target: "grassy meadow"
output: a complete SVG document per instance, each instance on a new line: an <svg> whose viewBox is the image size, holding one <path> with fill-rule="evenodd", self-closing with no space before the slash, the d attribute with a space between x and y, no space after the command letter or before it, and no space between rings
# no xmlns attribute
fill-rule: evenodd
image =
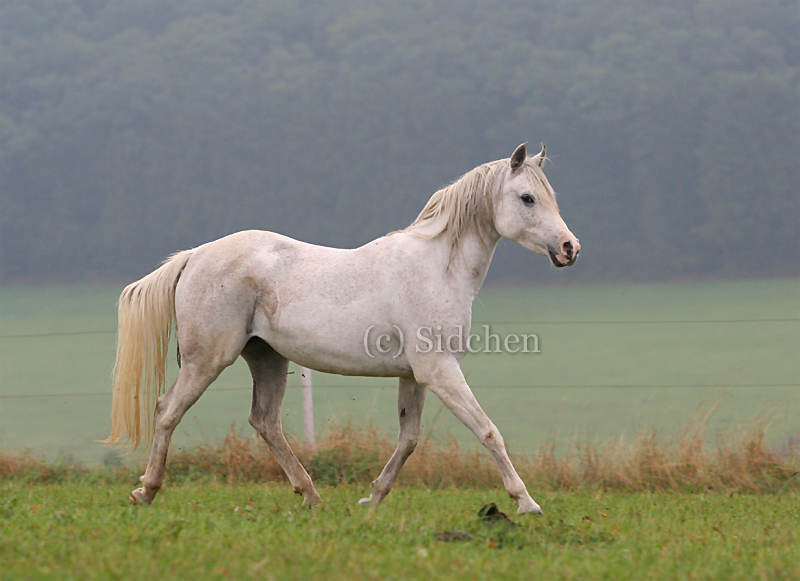
<svg viewBox="0 0 800 581"><path fill-rule="evenodd" d="M632 439L642 429L673 435L697 412L718 404L708 431L733 430L759 415L771 423L768 436L776 444L800 432L800 280L776 280L638 285L484 289L475 304L473 332L483 332L482 324L489 324L493 334L536 333L541 352L525 354L476 353L468 355L461 365L481 404L500 429L513 453L532 454L545 442L576 438L597 443L621 437ZM51 459L62 455L94 463L110 453L94 441L108 435L110 403L110 377L115 349L115 302L121 288L110 286L8 287L0 289L0 448L18 451L26 448ZM385 436L396 433L396 381L316 374L314 378L317 431L323 433L329 424L373 425ZM217 442L234 426L247 430L251 379L241 359L218 379L187 415L175 434L175 448ZM451 435L471 446L475 438L432 396L427 404L423 422L426 435ZM293 365L284 406L284 423L289 433L302 434L299 376ZM171 377L178 371L172 358Z"/></svg>
<svg viewBox="0 0 800 581"><path fill-rule="evenodd" d="M306 510L287 485L190 482L165 488L151 507L136 507L126 504L127 485L78 482L34 484L13 480L0 483L0 559L3 579L481 579L724 579L728 580L793 579L800 577L797 523L800 519L800 499L795 491L779 495L611 493L595 490L545 492L535 496L546 512L542 517L516 516L511 501L503 498L499 490L397 488L376 512L355 507L363 487L351 485L320 489L326 504ZM492 500L520 526L483 522L476 517L480 507ZM470 535L466 540L445 542L440 533L457 530Z"/></svg>

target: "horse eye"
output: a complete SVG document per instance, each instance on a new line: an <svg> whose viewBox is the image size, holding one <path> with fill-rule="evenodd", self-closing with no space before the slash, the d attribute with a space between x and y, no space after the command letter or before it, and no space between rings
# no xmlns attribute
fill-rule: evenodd
<svg viewBox="0 0 800 581"><path fill-rule="evenodd" d="M524 194L519 198L527 205L533 205L535 201L533 197L529 194Z"/></svg>

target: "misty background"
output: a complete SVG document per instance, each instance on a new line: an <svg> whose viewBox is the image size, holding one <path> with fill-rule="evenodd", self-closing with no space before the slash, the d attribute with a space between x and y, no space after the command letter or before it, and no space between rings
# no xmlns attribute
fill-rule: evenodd
<svg viewBox="0 0 800 581"><path fill-rule="evenodd" d="M639 281L718 277L795 276L800 272L800 6L796 0L585 1L547 0L372 1L308 0L243 1L239 0L3 0L0 6L1 271L3 284L131 280L152 270L168 254L247 228L267 229L319 244L353 247L411 223L432 193L480 163L509 156L518 143L529 141L534 152L546 142L551 162L544 168L557 192L565 221L582 241L581 261L557 273L545 260L506 242L489 273L492 281Z"/></svg>

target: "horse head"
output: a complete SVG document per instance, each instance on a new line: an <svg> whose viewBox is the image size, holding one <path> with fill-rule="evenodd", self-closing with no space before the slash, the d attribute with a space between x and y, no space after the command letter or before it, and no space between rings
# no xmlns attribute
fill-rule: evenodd
<svg viewBox="0 0 800 581"><path fill-rule="evenodd" d="M580 251L580 243L567 226L561 216L554 192L542 170L546 153L545 146L536 156L527 157L527 142L516 148L512 156L506 161L505 174L500 187L494 191L492 204L494 217L494 227L501 236L517 242L528 249L548 257L556 267L570 266L575 263Z"/></svg>

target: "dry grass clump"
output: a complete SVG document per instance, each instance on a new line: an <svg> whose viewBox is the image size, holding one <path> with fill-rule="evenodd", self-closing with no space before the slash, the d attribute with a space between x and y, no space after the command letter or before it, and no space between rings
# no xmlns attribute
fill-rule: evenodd
<svg viewBox="0 0 800 581"><path fill-rule="evenodd" d="M655 430L642 434L629 445L623 441L609 442L600 447L574 442L564 454L557 454L554 443L543 447L538 454L523 470L526 475L555 489L573 489L590 486L611 490L646 491L681 491L722 490L742 492L771 492L789 488L797 489L800 485L798 478L798 446L790 442L779 451L772 449L765 437L765 426L754 424L740 431L717 435L713 446L706 446L705 427L708 423L704 421L688 425L677 439L664 441L659 438Z"/></svg>
<svg viewBox="0 0 800 581"><path fill-rule="evenodd" d="M396 443L382 436L375 427L356 427L349 423L330 427L325 438L318 443L314 452L310 453L301 442L291 441L293 449L316 483L327 485L358 482L368 483L378 475L394 450ZM227 482L264 481L287 481L285 474L264 443L256 434L246 436L233 429L220 444L203 445L170 454L168 478L187 478L210 477ZM416 451L403 468L400 478L403 483L440 487L451 485L476 487L496 485L499 481L496 467L487 454L478 451L464 452L453 437L440 443L429 435L420 441Z"/></svg>
<svg viewBox="0 0 800 581"><path fill-rule="evenodd" d="M791 442L778 451L772 449L766 439L767 422L757 422L728 434L718 434L712 446L707 445L706 430L712 412L689 423L675 440L662 440L654 429L641 435L630 444L620 440L597 446L577 440L561 448L554 442L544 445L534 456L514 456L513 461L524 480L537 488L574 489L590 487L626 491L693 491L710 489L743 492L769 492L800 487L798 476L798 446ZM311 455L300 442L293 442L293 447L315 481L321 484L368 483L378 475L394 449L395 443L384 437L373 427L360 428L346 424L332 427ZM233 430L221 444L198 447L171 455L169 474L173 478L207 476L229 482L286 480L285 474L257 435L244 436ZM428 435L423 438L400 474L400 483L437 487L483 487L501 485L499 474L490 456L482 450L465 451L452 436L441 442Z"/></svg>
<svg viewBox="0 0 800 581"><path fill-rule="evenodd" d="M62 461L55 463L49 463L28 453L18 454L6 451L0 451L0 479L13 479L26 480L44 483L61 481L71 477L85 474L88 470L68 461Z"/></svg>
<svg viewBox="0 0 800 581"><path fill-rule="evenodd" d="M713 410L691 421L676 438L664 440L653 429L628 443L618 440L598 446L576 439L565 445L554 441L541 447L534 456L514 456L513 461L523 479L533 488L550 490L592 488L622 491L696 491L713 490L760 493L800 488L798 439L792 439L778 450L771 448L765 437L768 421L757 421L728 433L718 433L710 446L705 433ZM312 454L298 441L291 442L301 461L318 484L368 483L377 476L394 450L395 442L382 436L376 428L346 424L331 427ZM204 479L231 482L286 481L285 474L261 439L255 435L245 436L233 429L221 443L172 452L166 477L172 481ZM438 441L429 434L423 438L400 474L399 483L432 487L488 487L501 485L499 474L490 456L482 450L465 451L453 437ZM109 464L103 468L87 469L66 461L48 463L30 456L0 452L0 479L23 478L30 481L49 482L75 478L110 480L131 480L139 472L130 466Z"/></svg>

